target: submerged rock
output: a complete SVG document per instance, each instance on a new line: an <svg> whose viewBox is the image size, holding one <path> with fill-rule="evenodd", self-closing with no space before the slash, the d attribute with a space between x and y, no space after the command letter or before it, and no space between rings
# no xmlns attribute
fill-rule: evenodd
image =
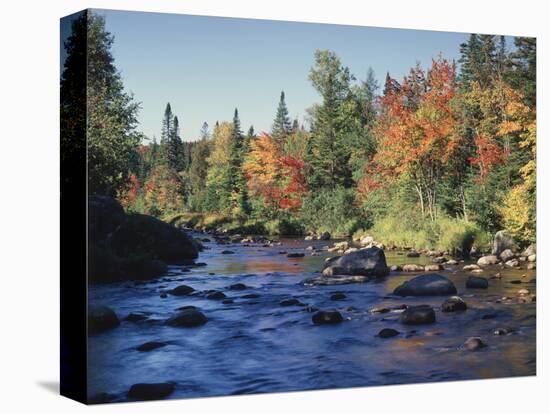
<svg viewBox="0 0 550 414"><path fill-rule="evenodd" d="M341 300L343 300L347 298L347 297L344 293L338 292L331 295L330 300L336 301Z"/></svg>
<svg viewBox="0 0 550 414"><path fill-rule="evenodd" d="M488 281L486 278L474 276L469 276L466 282L466 288L481 289L487 289L488 287Z"/></svg>
<svg viewBox="0 0 550 414"><path fill-rule="evenodd" d="M166 346L167 344L162 342L150 341L152 342L147 342L137 347L136 350L140 352L148 352L153 350L159 348Z"/></svg>
<svg viewBox="0 0 550 414"><path fill-rule="evenodd" d="M91 335L103 332L117 327L121 324L115 312L110 308L106 306L90 304L88 307L88 333Z"/></svg>
<svg viewBox="0 0 550 414"><path fill-rule="evenodd" d="M317 286L340 285L356 283L363 283L372 279L367 276L356 276L342 275L338 276L326 277L324 276L316 278L312 278L306 279L301 282L304 286Z"/></svg>
<svg viewBox="0 0 550 414"><path fill-rule="evenodd" d="M127 397L132 400L150 400L161 399L166 397L170 395L174 391L175 387L172 383L139 383L131 386L131 387L127 394Z"/></svg>
<svg viewBox="0 0 550 414"><path fill-rule="evenodd" d="M396 288L393 293L400 296L429 296L452 295L457 293L456 287L454 285L448 278L438 274L424 274L416 277L404 283Z"/></svg>
<svg viewBox="0 0 550 414"><path fill-rule="evenodd" d="M284 307L293 306L301 306L302 304L298 299L292 298L290 299L285 299L279 302L279 305Z"/></svg>
<svg viewBox="0 0 550 414"><path fill-rule="evenodd" d="M242 290L246 290L248 288L245 284L241 283L237 283L229 286L228 289L233 290L238 290L238 291Z"/></svg>
<svg viewBox="0 0 550 414"><path fill-rule="evenodd" d="M406 325L414 325L429 324L434 323L436 319L434 310L431 306L427 305L419 305L415 306L411 306L404 310L401 314L400 318L400 322Z"/></svg>
<svg viewBox="0 0 550 414"><path fill-rule="evenodd" d="M343 321L343 317L339 312L334 310L335 311L319 311L312 316L312 320L314 324L318 325L327 324L335 324L339 323Z"/></svg>
<svg viewBox="0 0 550 414"><path fill-rule="evenodd" d="M465 271L469 271L480 270L480 266L476 264L471 264L463 266L463 270Z"/></svg>
<svg viewBox="0 0 550 414"><path fill-rule="evenodd" d="M470 337L464 342L463 347L465 349L469 351L474 351L482 348L486 346L486 345L482 340L481 338L477 337Z"/></svg>
<svg viewBox="0 0 550 414"><path fill-rule="evenodd" d="M462 311L467 310L467 305L465 301L461 298L457 296L454 296L449 298L444 301L441 307L442 312L451 312Z"/></svg>
<svg viewBox="0 0 550 414"><path fill-rule="evenodd" d="M407 251L406 257L413 258L415 258L420 257L420 253L416 251L409 251L408 253Z"/></svg>
<svg viewBox="0 0 550 414"><path fill-rule="evenodd" d="M226 296L223 292L217 291L215 292L209 293L206 297L207 299L214 300L221 300L226 298Z"/></svg>
<svg viewBox="0 0 550 414"><path fill-rule="evenodd" d="M189 286L185 285L180 285L175 288L167 292L171 294L171 295L178 296L183 296L188 295L194 292L196 290L195 289Z"/></svg>
<svg viewBox="0 0 550 414"><path fill-rule="evenodd" d="M303 253L288 253L287 256L289 258L302 258L306 255Z"/></svg>
<svg viewBox="0 0 550 414"><path fill-rule="evenodd" d="M389 271L383 250L376 247L371 247L352 252L326 263L323 272L323 276L330 277L340 275L357 275L377 277L382 277L388 275Z"/></svg>
<svg viewBox="0 0 550 414"><path fill-rule="evenodd" d="M166 321L166 324L171 326L178 327L195 327L203 325L207 323L208 319L203 313L195 309L189 309L180 312Z"/></svg>
<svg viewBox="0 0 550 414"><path fill-rule="evenodd" d="M139 322L148 319L148 317L146 314L140 313L135 313L133 312L129 314L124 320L130 322Z"/></svg>
<svg viewBox="0 0 550 414"><path fill-rule="evenodd" d="M236 252L229 250L224 250L220 252L222 253L221 254L227 255L229 254L233 254Z"/></svg>
<svg viewBox="0 0 550 414"><path fill-rule="evenodd" d="M385 328L380 331L379 332L377 336L381 338L389 338L394 337L400 334L400 332L394 329L390 328Z"/></svg>

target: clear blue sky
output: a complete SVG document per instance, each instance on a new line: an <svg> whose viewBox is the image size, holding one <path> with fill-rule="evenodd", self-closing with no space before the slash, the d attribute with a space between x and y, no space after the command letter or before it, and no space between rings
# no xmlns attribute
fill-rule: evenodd
<svg viewBox="0 0 550 414"><path fill-rule="evenodd" d="M238 107L243 131L253 124L257 132L270 130L281 90L285 91L287 103L291 117L303 120L305 109L321 99L307 80L315 49L332 49L360 80L364 78L368 68L372 67L381 86L387 71L399 80L418 60L425 67L440 53L448 59L458 59L460 43L467 39L468 34L456 33L258 20L193 16L170 14L95 10L106 17L106 27L115 37L113 53L126 87L143 104L139 116L140 128L148 137L159 136L162 116L166 103L170 102L174 112L179 118L184 141L196 139L205 120L212 129L216 121L231 120L234 108Z"/></svg>

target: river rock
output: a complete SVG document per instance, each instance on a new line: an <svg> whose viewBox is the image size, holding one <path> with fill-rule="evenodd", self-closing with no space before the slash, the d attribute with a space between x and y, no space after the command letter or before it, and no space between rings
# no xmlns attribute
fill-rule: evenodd
<svg viewBox="0 0 550 414"><path fill-rule="evenodd" d="M289 258L302 258L306 255L303 253L288 253L287 256Z"/></svg>
<svg viewBox="0 0 550 414"><path fill-rule="evenodd" d="M305 237L304 240L306 241L310 241L315 240L315 236L311 235L309 235Z"/></svg>
<svg viewBox="0 0 550 414"><path fill-rule="evenodd" d="M123 320L130 322L139 322L148 319L148 317L146 314L140 313L136 313L132 312Z"/></svg>
<svg viewBox="0 0 550 414"><path fill-rule="evenodd" d="M425 270L424 266L416 264L407 264L403 266L402 270L405 272L421 272L425 271Z"/></svg>
<svg viewBox="0 0 550 414"><path fill-rule="evenodd" d="M139 383L131 386L126 396L131 400L135 400L140 401L161 399L166 397L173 393L175 386L170 383Z"/></svg>
<svg viewBox="0 0 550 414"><path fill-rule="evenodd" d="M475 351L482 348L486 346L482 339L478 337L470 337L464 342L463 347L466 350L471 351Z"/></svg>
<svg viewBox="0 0 550 414"><path fill-rule="evenodd" d="M527 270L535 270L536 268L536 263L531 262L527 264Z"/></svg>
<svg viewBox="0 0 550 414"><path fill-rule="evenodd" d="M131 214L122 222L110 236L109 242L110 246L114 253L120 256L147 256L157 258L169 264L185 264L188 260L192 260L198 257L198 247L195 241L184 232L171 225L151 216L136 214Z"/></svg>
<svg viewBox="0 0 550 414"><path fill-rule="evenodd" d="M347 298L347 297L344 293L338 292L331 295L330 300L334 301L343 300Z"/></svg>
<svg viewBox="0 0 550 414"><path fill-rule="evenodd" d="M343 316L337 311L334 310L330 311L319 311L315 313L312 317L313 323L317 325L330 324L335 324L339 323L343 321Z"/></svg>
<svg viewBox="0 0 550 414"><path fill-rule="evenodd" d="M447 265L458 265L458 261L453 259L450 259L444 263Z"/></svg>
<svg viewBox="0 0 550 414"><path fill-rule="evenodd" d="M537 254L536 253L536 245L534 244L530 244L521 254L521 256L526 257Z"/></svg>
<svg viewBox="0 0 550 414"><path fill-rule="evenodd" d="M462 311L467 310L467 305L465 301L461 298L457 296L453 296L445 300L441 306L441 311L444 312L451 312Z"/></svg>
<svg viewBox="0 0 550 414"><path fill-rule="evenodd" d="M230 254L235 254L235 252L230 250L225 250L221 251L221 254L227 255Z"/></svg>
<svg viewBox="0 0 550 414"><path fill-rule="evenodd" d="M162 342L150 341L152 342L147 342L137 347L136 350L140 352L149 352L155 349L163 347L167 345L167 344Z"/></svg>
<svg viewBox="0 0 550 414"><path fill-rule="evenodd" d="M509 260L505 262L505 266L512 268L516 268L520 266L520 262L516 259L515 258L510 260Z"/></svg>
<svg viewBox="0 0 550 414"><path fill-rule="evenodd" d="M468 271L479 270L480 268L481 267L476 264L471 264L463 266L463 270L465 271Z"/></svg>
<svg viewBox="0 0 550 414"><path fill-rule="evenodd" d="M514 240L510 234L504 230L496 232L494 239L492 254L498 256L504 251L508 249L515 251L517 250L517 246Z"/></svg>
<svg viewBox="0 0 550 414"><path fill-rule="evenodd" d="M117 327L121 324L115 312L110 308L106 306L100 305L90 304L88 307L88 333L91 335L103 332Z"/></svg>
<svg viewBox="0 0 550 414"><path fill-rule="evenodd" d="M228 287L230 290L234 290L238 291L245 290L248 288L245 284L241 283L235 283L237 284L233 284Z"/></svg>
<svg viewBox="0 0 550 414"><path fill-rule="evenodd" d="M203 325L209 320L201 311L194 309L189 309L180 312L167 320L166 323L168 325L178 327L195 327Z"/></svg>
<svg viewBox="0 0 550 414"><path fill-rule="evenodd" d="M495 255L486 255L488 256L484 256L478 259L477 264L480 266L485 266L494 265L498 263L499 261L498 257Z"/></svg>
<svg viewBox="0 0 550 414"><path fill-rule="evenodd" d="M374 238L371 236L367 236L369 235L362 237L359 242L363 246L367 246L373 243L374 243Z"/></svg>
<svg viewBox="0 0 550 414"><path fill-rule="evenodd" d="M420 257L420 253L416 251L409 251L408 253L407 251L406 257L413 258Z"/></svg>
<svg viewBox="0 0 550 414"><path fill-rule="evenodd" d="M363 249L347 254L325 264L325 268L322 272L323 276L329 277L339 275L359 275L373 277L381 277L386 276L389 272L386 262L384 251L375 247Z"/></svg>
<svg viewBox="0 0 550 414"><path fill-rule="evenodd" d="M527 258L528 261L531 262L536 262L536 254L532 254L531 256L530 254Z"/></svg>
<svg viewBox="0 0 550 414"><path fill-rule="evenodd" d="M337 276L324 276L313 278L309 278L302 281L301 284L305 286L323 286L340 285L356 283L362 283L370 281L372 279L368 276L363 276L339 275Z"/></svg>
<svg viewBox="0 0 550 414"><path fill-rule="evenodd" d="M171 295L176 296L185 296L190 294L194 292L196 290L195 289L189 286L185 285L180 285L175 288L167 292L171 294Z"/></svg>
<svg viewBox="0 0 550 414"><path fill-rule="evenodd" d="M393 293L400 296L429 296L452 295L457 293L455 285L447 278L438 274L424 274L416 277L402 284L395 289Z"/></svg>
<svg viewBox="0 0 550 414"><path fill-rule="evenodd" d="M516 254L510 249L505 249L500 255L500 259L504 262L506 262L516 257Z"/></svg>
<svg viewBox="0 0 550 414"><path fill-rule="evenodd" d="M398 265L393 265L390 267L390 271L395 272L399 272L403 271L403 270L402 266Z"/></svg>
<svg viewBox="0 0 550 414"><path fill-rule="evenodd" d="M226 296L223 292L217 291L210 293L206 296L207 299L212 300L221 300L226 298Z"/></svg>
<svg viewBox="0 0 550 414"><path fill-rule="evenodd" d="M284 307L293 306L301 306L302 304L298 299L294 298L289 298L291 299L285 299L279 302L279 305Z"/></svg>
<svg viewBox="0 0 550 414"><path fill-rule="evenodd" d="M466 282L466 288L481 289L487 289L488 287L488 281L486 278L474 276L469 276Z"/></svg>
<svg viewBox="0 0 550 414"><path fill-rule="evenodd" d="M394 329L390 328L382 328L384 329L380 330L377 336L384 339L394 337L400 334L400 332Z"/></svg>
<svg viewBox="0 0 550 414"><path fill-rule="evenodd" d="M325 231L326 232L321 232L318 236L318 240L330 240L331 236L331 234L329 232Z"/></svg>
<svg viewBox="0 0 550 414"><path fill-rule="evenodd" d="M400 322L406 325L413 325L430 324L435 322L435 311L431 306L427 305L418 305L416 306L411 306L406 309L401 313L400 318Z"/></svg>
<svg viewBox="0 0 550 414"><path fill-rule="evenodd" d="M429 272L433 272L437 271L442 270L444 269L442 265L440 264L429 264L424 266L424 271Z"/></svg>

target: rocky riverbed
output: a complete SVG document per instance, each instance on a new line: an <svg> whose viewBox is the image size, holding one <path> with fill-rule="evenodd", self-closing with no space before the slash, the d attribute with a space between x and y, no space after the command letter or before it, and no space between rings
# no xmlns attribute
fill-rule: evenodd
<svg viewBox="0 0 550 414"><path fill-rule="evenodd" d="M437 271L402 272L404 265L434 265L433 257L386 250L385 256L390 272L372 277L361 275L342 284L311 284L303 281L324 279L321 273L326 259L338 253L327 251L333 243L323 240L282 239L277 243L249 240L242 242L217 244L212 236L196 233L206 248L197 260L198 265L170 266L162 277L147 281L128 281L90 286L89 301L97 318L89 342L89 394L91 402L125 401L158 398L179 398L392 384L534 375L536 370L536 278L534 269L527 270L528 261L518 261L518 266L494 265L478 266L475 261L451 263L429 268ZM409 296L412 289L427 282L444 290L436 295ZM441 278L413 280L424 273L437 273ZM472 277L482 277L487 286L480 286ZM464 265L476 265L463 271Z"/></svg>

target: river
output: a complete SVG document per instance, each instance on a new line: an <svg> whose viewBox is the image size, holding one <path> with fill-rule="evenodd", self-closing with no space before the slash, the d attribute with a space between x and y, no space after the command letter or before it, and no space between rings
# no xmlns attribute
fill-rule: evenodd
<svg viewBox="0 0 550 414"><path fill-rule="evenodd" d="M443 313L438 309L445 297L404 298L392 296L393 288L417 274L393 273L377 282L331 286L306 287L300 284L302 280L319 275L325 258L333 254L325 252L316 257L304 249L307 245L326 246L328 242L281 239L282 246L266 247L254 245L204 243L211 248L202 252L199 261L208 264L185 273L179 267L170 267L168 275L149 282L129 282L89 286L89 302L110 306L121 319L121 325L115 329L90 337L88 345L89 395L105 392L115 395L115 401L124 401L131 384L173 382L176 389L168 398L180 398L365 386L534 375L536 371L536 303L519 303L515 300L500 300L504 296L515 298L520 287L536 293L535 272L495 268L484 272L485 277L501 272L502 279L489 279L489 289L465 289L465 281L469 273L460 270L463 264L438 272L452 279L469 308L465 312ZM400 324L398 311L380 314L368 312L374 307L402 305L429 304L436 307L436 323L413 327ZM210 319L205 325L195 328L175 328L162 323L184 305L195 305ZM304 306L280 306L280 300L294 298L310 307L339 310L346 320L338 325L318 326L313 324L311 310ZM225 304L218 300L209 300L203 295L161 297L161 293L181 284L189 285L197 291L221 290L235 302ZM426 257L412 259L396 252L386 252L387 265L429 262ZM480 336L488 346L476 352L465 351L460 346L470 336ZM160 341L168 344L150 352L137 352L136 347L148 341ZM130 312L145 312L149 319L139 322L123 321ZM383 328L396 328L401 335L385 339L375 336ZM304 258L289 259L279 251L307 253ZM241 291L227 290L228 285L242 282L249 288ZM334 301L329 298L336 292L344 292L345 300ZM506 328L514 331L507 335L494 335L497 328ZM229 248L235 254L220 254Z"/></svg>

